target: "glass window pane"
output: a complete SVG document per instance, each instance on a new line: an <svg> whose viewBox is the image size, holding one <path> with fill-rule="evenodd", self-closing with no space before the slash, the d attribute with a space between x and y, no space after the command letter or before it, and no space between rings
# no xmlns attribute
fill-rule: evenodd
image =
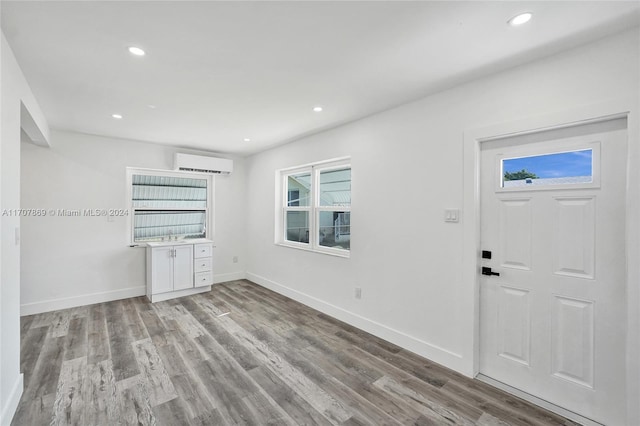
<svg viewBox="0 0 640 426"><path fill-rule="evenodd" d="M328 211L321 211L319 214L319 220L318 241L321 246L350 250L350 212Z"/></svg>
<svg viewBox="0 0 640 426"><path fill-rule="evenodd" d="M347 207L351 205L351 168L345 168L336 170L322 171L320 174L320 183L319 187L320 193L320 206L328 206Z"/></svg>
<svg viewBox="0 0 640 426"><path fill-rule="evenodd" d="M206 211L144 211L136 210L134 213L134 241L159 241L169 236L180 238L204 238L206 235Z"/></svg>
<svg viewBox="0 0 640 426"><path fill-rule="evenodd" d="M311 173L301 173L303 174L289 175L287 179L287 206L293 207L296 206L310 206L310 201Z"/></svg>
<svg viewBox="0 0 640 426"><path fill-rule="evenodd" d="M521 187L537 185L559 185L593 183L593 153L592 149L574 151L506 159L502 159L502 166L503 178L502 187L506 188L513 187Z"/></svg>
<svg viewBox="0 0 640 426"><path fill-rule="evenodd" d="M204 178L155 175L134 174L132 177L133 241L137 242L166 240L170 238L178 239L185 238L206 238L208 187L208 179Z"/></svg>
<svg viewBox="0 0 640 426"><path fill-rule="evenodd" d="M136 175L132 175L132 204L134 208L156 208L161 209L190 208L197 209L206 208L207 204L207 179L198 179L162 176Z"/></svg>
<svg viewBox="0 0 640 426"><path fill-rule="evenodd" d="M289 241L307 243L309 242L309 212L305 211L286 211L286 223L285 227L286 231L285 239Z"/></svg>

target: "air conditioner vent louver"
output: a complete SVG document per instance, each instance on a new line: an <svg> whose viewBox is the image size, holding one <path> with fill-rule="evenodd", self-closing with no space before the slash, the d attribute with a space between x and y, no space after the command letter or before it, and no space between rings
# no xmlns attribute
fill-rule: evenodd
<svg viewBox="0 0 640 426"><path fill-rule="evenodd" d="M233 170L233 160L228 159L177 153L175 155L175 168L176 170L200 173L219 174L230 174Z"/></svg>
<svg viewBox="0 0 640 426"><path fill-rule="evenodd" d="M207 170L191 168L181 167L178 170L182 171L193 172L207 173L216 174L221 174L224 172L217 170Z"/></svg>

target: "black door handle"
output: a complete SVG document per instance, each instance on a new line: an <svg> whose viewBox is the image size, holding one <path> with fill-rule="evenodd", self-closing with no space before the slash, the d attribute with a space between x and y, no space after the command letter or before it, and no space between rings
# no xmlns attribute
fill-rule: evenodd
<svg viewBox="0 0 640 426"><path fill-rule="evenodd" d="M491 276L492 275L496 276L500 276L500 273L495 272L494 273L490 267L482 267L482 274L485 275Z"/></svg>

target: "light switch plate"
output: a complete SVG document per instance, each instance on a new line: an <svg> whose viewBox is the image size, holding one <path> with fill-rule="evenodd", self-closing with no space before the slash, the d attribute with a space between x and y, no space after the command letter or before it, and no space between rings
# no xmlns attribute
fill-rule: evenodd
<svg viewBox="0 0 640 426"><path fill-rule="evenodd" d="M460 210L458 209L445 209L444 215L445 221L446 222L456 223L459 222L460 214Z"/></svg>

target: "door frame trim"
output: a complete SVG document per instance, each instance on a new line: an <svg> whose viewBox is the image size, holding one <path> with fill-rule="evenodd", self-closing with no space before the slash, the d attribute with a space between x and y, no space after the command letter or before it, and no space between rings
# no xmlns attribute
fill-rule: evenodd
<svg viewBox="0 0 640 426"><path fill-rule="evenodd" d="M626 222L626 260L640 258L640 176L640 145L639 98L628 97L537 116L526 117L520 120L464 130L463 161L463 210L462 214L463 232L463 282L467 283L469 291L462 294L463 304L469 308L463 312L463 354L469 357L464 373L472 377L479 375L480 353L479 276L480 258L480 150L482 142L514 136L602 121L623 117L627 117L627 155ZM627 260L626 281L627 301L626 374L629 379L626 386L627 418L629 424L640 424L640 408L637 403L640 397L640 338L640 262Z"/></svg>

